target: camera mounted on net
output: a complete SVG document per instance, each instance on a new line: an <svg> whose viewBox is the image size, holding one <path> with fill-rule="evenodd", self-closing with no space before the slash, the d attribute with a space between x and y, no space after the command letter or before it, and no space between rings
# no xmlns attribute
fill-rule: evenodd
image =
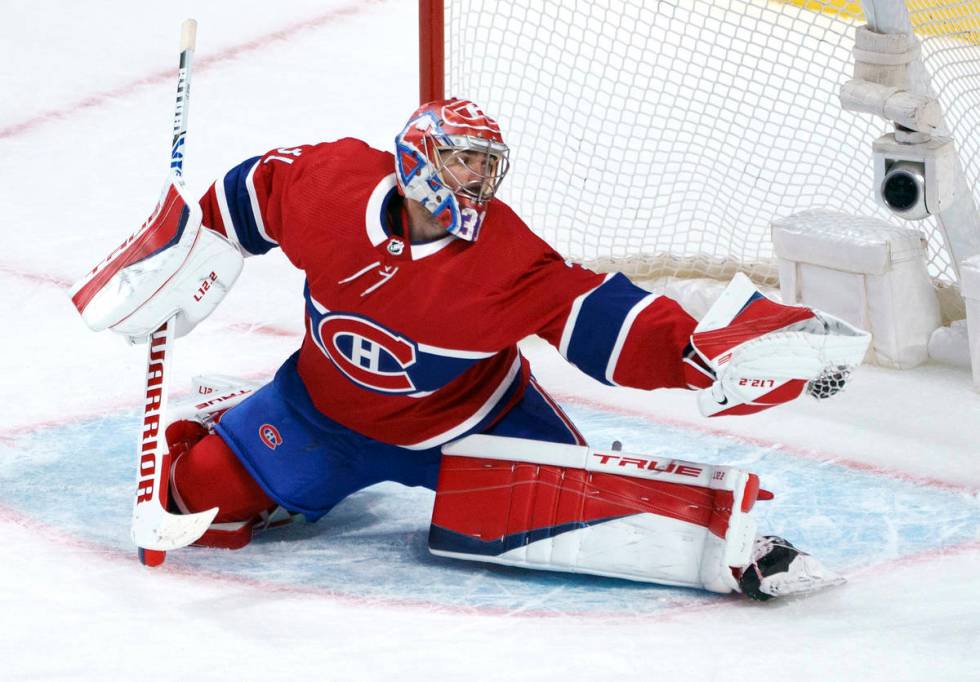
<svg viewBox="0 0 980 682"><path fill-rule="evenodd" d="M929 90L921 63L919 40L911 33L878 33L867 25L855 29L854 78L843 85L840 92L841 104L846 111L872 114L893 122L896 131L878 138L873 144L875 193L877 202L899 217L911 220L919 220L941 212L956 200L957 160L952 140L944 128L941 107Z"/></svg>
<svg viewBox="0 0 980 682"><path fill-rule="evenodd" d="M920 135L911 131L905 133L899 128L897 132L881 136L873 144L876 199L896 215L909 220L920 220L941 212L955 200L955 151L951 139L943 137L930 137L924 142L899 142L902 135Z"/></svg>

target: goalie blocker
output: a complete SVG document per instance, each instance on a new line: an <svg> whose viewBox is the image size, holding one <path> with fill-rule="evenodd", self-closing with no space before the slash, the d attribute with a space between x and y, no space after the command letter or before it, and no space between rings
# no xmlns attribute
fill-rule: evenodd
<svg viewBox="0 0 980 682"><path fill-rule="evenodd" d="M176 337L185 335L214 310L240 274L243 263L241 252L223 236L202 226L202 212L197 203L188 197L179 179L171 176L152 214L141 227L88 274L74 285L70 293L74 304L88 326L95 331L110 329L137 342L143 341L167 320L175 317Z"/></svg>

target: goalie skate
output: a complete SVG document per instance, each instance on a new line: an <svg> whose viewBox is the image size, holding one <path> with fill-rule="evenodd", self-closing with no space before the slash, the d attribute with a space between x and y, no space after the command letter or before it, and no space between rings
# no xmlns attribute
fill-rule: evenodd
<svg viewBox="0 0 980 682"><path fill-rule="evenodd" d="M812 556L798 549L791 543L777 536L762 536L755 540L751 563L744 570L739 580L739 589L747 596L758 601L765 601L775 597L812 592L842 584L847 581L843 577L829 569Z"/></svg>

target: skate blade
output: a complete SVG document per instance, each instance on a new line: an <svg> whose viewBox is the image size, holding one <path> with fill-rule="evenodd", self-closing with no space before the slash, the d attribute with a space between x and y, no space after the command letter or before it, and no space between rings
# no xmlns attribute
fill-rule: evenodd
<svg viewBox="0 0 980 682"><path fill-rule="evenodd" d="M800 554L791 564L788 571L765 578L760 582L760 591L775 597L809 594L845 584L846 578L827 568L811 556Z"/></svg>

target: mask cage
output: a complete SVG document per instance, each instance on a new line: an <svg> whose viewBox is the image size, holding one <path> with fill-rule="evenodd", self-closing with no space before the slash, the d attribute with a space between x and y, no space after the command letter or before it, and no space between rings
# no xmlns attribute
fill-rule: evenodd
<svg viewBox="0 0 980 682"><path fill-rule="evenodd" d="M449 144L434 144L436 154L429 155L435 160L436 169L444 183L450 179L457 188L454 193L480 204L488 202L492 199L510 168L509 159L509 148L504 144L480 137L466 136L448 136ZM452 171L452 166L463 166L476 176L465 181ZM471 155L479 155L480 159L474 166Z"/></svg>

